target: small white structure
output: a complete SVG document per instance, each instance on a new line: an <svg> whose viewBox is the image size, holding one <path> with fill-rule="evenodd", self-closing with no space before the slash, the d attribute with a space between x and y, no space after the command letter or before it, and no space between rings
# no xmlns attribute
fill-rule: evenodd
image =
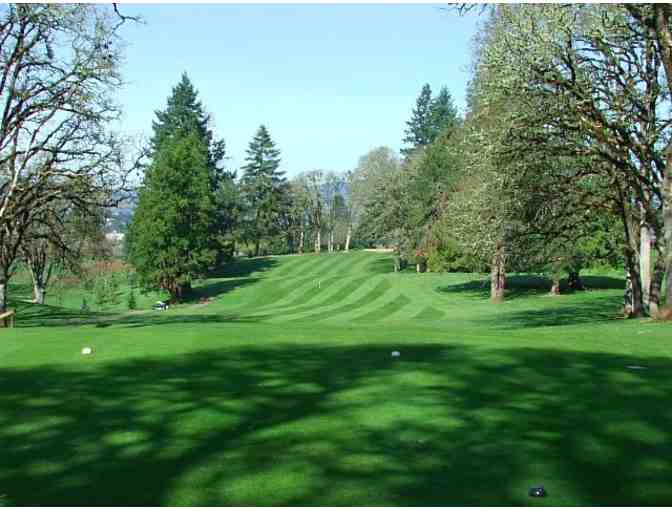
<svg viewBox="0 0 672 510"><path fill-rule="evenodd" d="M83 356L84 355L88 355L92 354L93 351L91 347L84 347L81 352Z"/></svg>
<svg viewBox="0 0 672 510"><path fill-rule="evenodd" d="M391 354L392 357L398 357L400 356L400 352L398 351L393 351Z"/></svg>

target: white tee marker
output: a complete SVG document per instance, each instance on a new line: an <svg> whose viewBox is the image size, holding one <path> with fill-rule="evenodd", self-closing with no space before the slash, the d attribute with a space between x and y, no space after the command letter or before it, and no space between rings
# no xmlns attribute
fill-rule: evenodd
<svg viewBox="0 0 672 510"><path fill-rule="evenodd" d="M81 352L83 356L84 355L88 355L92 354L93 351L91 347L84 347Z"/></svg>

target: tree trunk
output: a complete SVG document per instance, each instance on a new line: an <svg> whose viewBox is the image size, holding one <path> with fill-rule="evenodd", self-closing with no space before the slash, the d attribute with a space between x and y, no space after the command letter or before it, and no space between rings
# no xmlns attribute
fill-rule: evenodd
<svg viewBox="0 0 672 510"><path fill-rule="evenodd" d="M258 257L260 252L260 239L256 239L255 244L255 257Z"/></svg>
<svg viewBox="0 0 672 510"><path fill-rule="evenodd" d="M633 252L631 249L626 249L626 260L627 282L625 295L624 312L627 317L641 317L645 315L643 301L641 281L639 271L639 265Z"/></svg>
<svg viewBox="0 0 672 510"><path fill-rule="evenodd" d="M298 251L299 254L303 254L304 250L304 244L305 232L303 228L302 228L300 232L299 242Z"/></svg>
<svg viewBox="0 0 672 510"><path fill-rule="evenodd" d="M183 283L175 283L173 288L171 292L172 300L175 301L181 301L184 297L186 295L191 292L192 288L191 286L191 282L185 282Z"/></svg>
<svg viewBox="0 0 672 510"><path fill-rule="evenodd" d="M568 275L568 286L571 290L576 291L580 291L584 290L583 283L580 276L580 270L571 270Z"/></svg>
<svg viewBox="0 0 672 510"><path fill-rule="evenodd" d="M33 302L37 304L44 305L45 303L45 298L46 290L44 285L40 283L34 283L33 288L34 297L33 298Z"/></svg>
<svg viewBox="0 0 672 510"><path fill-rule="evenodd" d="M556 276L554 276L552 280L552 285L549 294L554 296L558 296L561 294L560 289L560 278Z"/></svg>
<svg viewBox="0 0 672 510"><path fill-rule="evenodd" d="M315 244L314 248L316 253L320 253L321 251L321 233L319 229L316 231Z"/></svg>
<svg viewBox="0 0 672 510"><path fill-rule="evenodd" d="M668 145L665 156L665 168L661 187L663 220L663 241L662 253L663 263L667 276L666 305L672 305L672 258L672 145ZM662 55L661 62L664 68L668 89L672 86L672 31L670 27L670 9L668 4L653 5L652 8L654 13L655 27L652 27Z"/></svg>
<svg viewBox="0 0 672 510"><path fill-rule="evenodd" d="M665 176L662 184L663 206L663 251L662 262L665 268L667 275L666 304L672 306L672 146L668 151L666 162Z"/></svg>
<svg viewBox="0 0 672 510"><path fill-rule="evenodd" d="M653 276L650 284L649 303L648 310L651 317L657 317L659 312L660 306L662 303L662 288L666 270L662 257L659 257L654 265Z"/></svg>
<svg viewBox="0 0 672 510"><path fill-rule="evenodd" d="M344 250L345 252L349 252L350 245L352 232L352 226L348 225L346 236L345 244L345 248Z"/></svg>
<svg viewBox="0 0 672 510"><path fill-rule="evenodd" d="M40 263L45 261L37 256L32 258L28 258L27 264L31 277L33 285L33 303L43 305L45 302L46 287L48 275L47 277L46 263ZM48 273L52 273L50 269Z"/></svg>
<svg viewBox="0 0 672 510"><path fill-rule="evenodd" d="M333 245L334 235L333 230L331 230L329 231L328 242L328 252L331 253L333 252Z"/></svg>
<svg viewBox="0 0 672 510"><path fill-rule="evenodd" d="M6 311L7 307L7 284L6 280L2 279L1 281L0 279L0 313L4 313Z"/></svg>
<svg viewBox="0 0 672 510"><path fill-rule="evenodd" d="M650 298L651 280L651 231L649 227L646 223L642 222L640 226L640 255L639 259L641 284L642 288L642 299L645 310L648 310Z"/></svg>
<svg viewBox="0 0 672 510"><path fill-rule="evenodd" d="M505 253L503 244L499 243L496 249L492 260L491 269L491 301L494 303L498 303L503 302L506 283L505 262Z"/></svg>

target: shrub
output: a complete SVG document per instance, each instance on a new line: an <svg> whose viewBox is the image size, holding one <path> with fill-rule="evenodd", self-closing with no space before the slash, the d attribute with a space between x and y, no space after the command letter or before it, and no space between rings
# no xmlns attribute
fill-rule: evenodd
<svg viewBox="0 0 672 510"><path fill-rule="evenodd" d="M130 310L134 310L138 307L137 306L134 289L132 287L131 290L128 296L128 302L127 302L129 311Z"/></svg>
<svg viewBox="0 0 672 510"><path fill-rule="evenodd" d="M445 272L470 271L470 262L460 248L457 242L452 239L445 239L440 243L431 246L427 249L426 254L427 265L432 272Z"/></svg>

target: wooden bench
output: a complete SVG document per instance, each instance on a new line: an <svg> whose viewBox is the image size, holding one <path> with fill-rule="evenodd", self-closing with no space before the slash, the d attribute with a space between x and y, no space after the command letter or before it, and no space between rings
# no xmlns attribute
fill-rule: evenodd
<svg viewBox="0 0 672 510"><path fill-rule="evenodd" d="M0 327L15 327L15 323L16 313L14 309L9 309L5 312L0 314Z"/></svg>

